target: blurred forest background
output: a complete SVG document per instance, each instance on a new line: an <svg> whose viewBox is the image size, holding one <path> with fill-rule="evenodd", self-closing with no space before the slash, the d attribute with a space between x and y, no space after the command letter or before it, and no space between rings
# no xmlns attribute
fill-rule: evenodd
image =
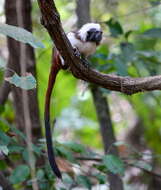
<svg viewBox="0 0 161 190"><path fill-rule="evenodd" d="M161 190L161 91L144 92L129 96L101 88L91 84L87 85L72 76L69 71L61 71L58 76L51 102L51 109L52 127L54 127L54 134L53 139L56 147L57 161L63 174L63 181L61 182L55 178L49 166L46 151L43 116L44 110L44 99L47 86L53 44L47 32L40 23L40 11L36 0L0 0L0 35L0 56L0 189L7 190L31 189L36 190L68 190L72 189L77 190L82 189L105 190ZM91 67L107 74L111 73L123 76L138 77L161 75L161 0L155 0L118 0L54 0L61 17L62 25L65 31L75 30L83 24L90 21L100 23L104 33L103 43L90 58ZM36 44L30 39L25 39L25 33L7 28L3 30L5 23L20 27L32 32L39 42L38 48L33 48ZM32 73L33 78L29 78L30 83L25 87L23 81L26 73ZM37 82L37 88L31 89L34 85L34 77ZM25 41L31 45L26 45L17 41ZM18 74L12 79L13 72ZM4 34L11 37L6 38Z"/></svg>

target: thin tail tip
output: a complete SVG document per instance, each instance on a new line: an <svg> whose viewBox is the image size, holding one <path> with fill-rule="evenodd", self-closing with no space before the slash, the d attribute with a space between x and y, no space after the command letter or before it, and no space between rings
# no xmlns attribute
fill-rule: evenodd
<svg viewBox="0 0 161 190"><path fill-rule="evenodd" d="M55 176L60 179L62 180L62 174L57 165L54 159L54 162L51 163L50 164L51 167ZM53 164L54 163L54 166Z"/></svg>
<svg viewBox="0 0 161 190"><path fill-rule="evenodd" d="M44 117L45 123L46 135L47 149L48 153L48 157L50 165L55 176L61 180L62 180L62 176L61 171L60 171L56 162L54 153L53 148L51 136L50 127L50 123L49 114L46 114L45 112Z"/></svg>
<svg viewBox="0 0 161 190"><path fill-rule="evenodd" d="M58 172L54 172L54 173L58 179L59 178L61 181L62 179L62 175L60 171Z"/></svg>

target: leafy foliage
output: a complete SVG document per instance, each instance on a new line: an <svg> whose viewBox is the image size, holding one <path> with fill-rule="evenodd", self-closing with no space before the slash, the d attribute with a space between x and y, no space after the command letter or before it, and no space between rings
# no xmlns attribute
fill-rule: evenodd
<svg viewBox="0 0 161 190"><path fill-rule="evenodd" d="M150 38L161 38L161 28L154 28L150 29L144 32L143 35L144 36Z"/></svg>
<svg viewBox="0 0 161 190"><path fill-rule="evenodd" d="M8 150L7 146L1 145L0 148L0 152L4 154L4 155L8 155L9 150Z"/></svg>
<svg viewBox="0 0 161 190"><path fill-rule="evenodd" d="M37 48L44 48L44 45L35 38L32 34L32 33L22 28L6 24L0 24L0 33L4 35L8 36L16 40L21 42L30 44L32 47Z"/></svg>
<svg viewBox="0 0 161 190"><path fill-rule="evenodd" d="M82 185L88 189L91 190L92 186L91 182L90 181L87 176L79 175L81 176L77 176L77 180L76 178L77 183Z"/></svg>
<svg viewBox="0 0 161 190"><path fill-rule="evenodd" d="M9 83L16 85L14 86L19 87L23 89L28 90L35 88L36 88L36 81L34 77L33 78L32 74L28 73L27 76L23 77L18 76L16 73L11 77L8 77L4 79L9 82L11 82Z"/></svg>
<svg viewBox="0 0 161 190"><path fill-rule="evenodd" d="M111 172L115 174L124 175L125 170L123 161L116 156L114 155L105 155L103 158L103 162L107 169Z"/></svg>
<svg viewBox="0 0 161 190"><path fill-rule="evenodd" d="M123 29L120 23L113 18L112 18L110 19L105 23L108 25L108 26L110 30L111 36L113 37L117 37L122 34L123 34Z"/></svg>
<svg viewBox="0 0 161 190"><path fill-rule="evenodd" d="M11 176L10 177L10 181L12 184L16 184L22 182L24 182L28 177L30 173L30 170L28 166L26 165L19 165L13 172Z"/></svg>
<svg viewBox="0 0 161 190"><path fill-rule="evenodd" d="M37 48L44 48L44 45L40 42L33 36L31 32L27 31L24 29L19 27L13 26L6 24L0 24L0 33L2 34L10 37L21 42L30 44L32 47ZM34 77L30 74L27 74L27 76L23 77L18 76L16 73L11 77L4 79L14 85L23 89L28 90L35 88L36 88L36 81ZM14 71L8 68L6 68L6 64L4 60L0 57L0 69L7 69L13 72L15 72Z"/></svg>
<svg viewBox="0 0 161 190"><path fill-rule="evenodd" d="M63 180L64 186L59 188L63 190L70 189L75 186L82 186L83 188L90 189L94 186L93 179L99 184L107 184L107 172L111 172L117 175L124 175L126 166L133 165L133 167L142 168L147 171L152 171L152 167L154 158L158 167L160 167L160 155L161 151L160 146L160 125L161 121L160 100L161 96L160 92L141 94L136 95L132 97L121 95L120 105L123 100L129 101L135 111L136 117L142 120L141 128L145 127L145 131L141 134L141 138L148 148L158 155L152 154L148 163L144 159L147 155L123 142L117 142L113 144L118 147L119 151L126 150L130 151L126 158L126 162L120 157L114 155L108 154L106 156L96 153L94 148L102 148L98 127L94 124L97 120L90 94L87 90L84 97L79 99L77 84L76 80L66 72L61 72L58 77L59 82L54 89L54 95L52 98L52 114L63 121L56 130L60 128L60 132L70 130L70 135L74 140L67 143L61 143L55 142L57 155L70 163L79 172L74 174L69 171L65 171L63 175ZM97 2L93 0L92 11L95 5L97 11L93 12L95 19L101 21L108 20L105 24L104 32L105 36L109 33L111 37L108 43L99 47L96 54L90 58L93 67L98 70L105 73L112 73L124 76L129 76L136 77L160 74L161 70L161 66L160 39L161 35L160 22L160 16L157 16L159 9L154 8L144 13L144 17L139 13L126 17L116 16L116 14L121 15L128 12L134 6L138 12L138 4L133 1L126 1L118 2L119 6L107 11L107 6L101 7L101 11L97 8L103 5L103 1ZM9 179L15 185L16 189L21 189L24 184L31 189L31 180L30 169L27 165L28 161L28 154L24 143L26 139L25 135L20 131L13 127L14 119L10 115L12 110L10 104L0 108L0 112L3 118L0 118L0 157L2 155L0 162L0 170L7 170L8 163L3 156L8 158L14 164ZM38 73L39 97L41 118L43 118L43 109L44 93L46 88L50 58L51 54L52 44L48 36L34 25L38 36L44 37L44 43L47 48L37 50L37 69ZM14 26L0 25L0 32L22 42L27 43L36 48L44 46L40 43L28 32ZM44 190L54 188L57 184L45 156L46 163L41 168L37 168L36 175L39 185L39 189ZM33 78L21 77L15 74L9 79L11 83L24 89L30 89L35 87L35 82ZM74 3L64 0L56 2L62 15L63 19L67 19L74 10ZM114 114L119 115L120 120L114 123L115 126L122 126L115 129L118 135L121 130L128 131L129 125L125 122L129 119L129 115L123 116L122 110ZM33 162L44 156L45 150L44 139L36 144L32 145L34 156ZM160 1L148 1L140 2L141 5L150 3L155 6ZM3 60L0 60L0 69L7 69ZM35 4L33 14L36 22L37 18L37 10ZM102 89L103 94L112 97L109 91ZM100 161L92 161L91 165L89 159L97 159ZM79 136L81 143L75 142ZM83 142L88 145L88 148L82 145ZM75 117L75 120L71 120L71 115ZM69 115L62 115L65 111ZM83 162L80 158L87 158ZM160 25L155 24L157 19ZM108 25L109 32L105 31ZM85 122L86 119L94 122ZM109 101L113 105L113 99ZM20 163L17 169L16 168L17 163ZM67 31L71 28L67 26ZM79 109L79 114L75 111ZM62 128L62 123L66 124ZM21 165L22 161L25 164ZM9 133L12 132L13 136Z"/></svg>
<svg viewBox="0 0 161 190"><path fill-rule="evenodd" d="M132 164L137 167L142 168L148 171L152 171L152 166L149 164L143 161L137 161Z"/></svg>

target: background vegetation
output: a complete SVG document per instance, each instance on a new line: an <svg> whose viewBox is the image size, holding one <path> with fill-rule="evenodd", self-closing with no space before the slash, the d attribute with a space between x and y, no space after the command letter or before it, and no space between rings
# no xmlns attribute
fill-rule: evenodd
<svg viewBox="0 0 161 190"><path fill-rule="evenodd" d="M144 92L129 96L117 92L113 92L99 88L100 95L107 101L110 111L107 115L110 126L110 130L114 130L116 141L109 144L106 150L105 142L101 134L101 122L98 118L97 107L92 89L98 89L90 84L88 86L74 78L69 71L61 71L58 76L51 103L51 118L57 118L51 122L54 129L54 139L59 166L63 172L63 182L57 181L53 175L50 169L46 155L46 150L43 124L44 100L50 66L52 49L53 44L47 32L40 23L40 11L36 0L31 1L32 8L32 19L33 35L37 38L40 43L34 50L36 67L29 64L26 60L26 71L31 72L36 79L37 83L37 89L27 91L28 97L28 107L29 115L28 119L23 109L25 97L24 90L19 89L24 87L23 79L16 78L16 82L12 84L4 81L4 77L13 76L13 71L21 76L26 74L22 72L21 55L22 45L15 44L21 50L15 49L12 53L9 45L10 43L4 36L0 36L0 79L1 83L0 100L0 188L7 189L38 189L42 190L49 189L59 189L63 190L70 189L116 189L113 185L109 174L117 176L120 184L125 184L116 190L126 189L155 190L161 189L161 110L161 91ZM96 69L107 74L111 73L124 76L138 77L160 75L161 71L161 1L157 0L132 1L120 0L92 0L90 3L90 10L91 20L100 23L104 32L104 39L103 43L97 50L96 54L90 58L91 66ZM66 32L76 29L78 21L76 10L79 1L70 0L54 1L61 16L63 27ZM21 25L17 22L12 22L13 15L9 17L9 12L7 8L9 1L5 0L7 5L3 8L3 0L0 4L0 33L4 34L1 29L6 18L8 24L19 26L31 31L27 24ZM14 35L12 36L5 32L5 35L15 38L16 34L20 35L25 33L10 32ZM29 85L35 85L35 80L31 77ZM35 43L31 43L31 38L24 37L33 47ZM28 142L31 135L34 143ZM18 82L23 83L19 87L15 87ZM33 57L28 54L25 60ZM38 104L35 103L38 96ZM31 124L26 123L30 120ZM103 147L106 154L103 153ZM8 68L12 69L11 73Z"/></svg>

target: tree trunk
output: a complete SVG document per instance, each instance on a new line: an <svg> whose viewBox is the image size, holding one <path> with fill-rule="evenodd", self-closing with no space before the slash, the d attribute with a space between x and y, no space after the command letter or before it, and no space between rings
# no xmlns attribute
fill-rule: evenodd
<svg viewBox="0 0 161 190"><path fill-rule="evenodd" d="M32 186L33 190L39 190L37 181L32 179L35 179L36 171L34 162L32 161L33 157L32 142L36 143L36 142L41 136L41 128L39 114L39 110L37 96L37 89L27 91L13 86L11 88L13 97L13 101L15 113L15 121L17 128L25 133L27 137L26 142L29 155L29 159L28 163L30 167L32 182ZM10 38L7 38L8 50L9 51L8 68L12 69L18 74L22 76L26 75L26 73L31 73L36 78L35 56L33 48L30 46L16 41ZM18 26L32 32L31 8L31 0L13 0L15 1L6 0L5 5L6 23L12 25ZM41 160L42 161L38 160L39 164L43 162L42 158ZM7 71L5 75L11 75Z"/></svg>
<svg viewBox="0 0 161 190"><path fill-rule="evenodd" d="M16 7L19 0L9 1L11 0L6 0L5 5L6 23L12 25L19 26L24 28L29 31L32 31L31 10L31 1L29 0L21 0L23 5L22 10L18 10L22 12L22 16L23 26L21 26L19 22L18 23L17 7ZM28 104L29 110L28 110L30 114L29 116L31 121L31 125L34 142L35 140L41 137L41 126L40 124L39 113L37 95L37 89L33 89L35 90L31 90L27 91L28 99ZM19 88L14 87L16 86L12 86L12 90L14 105L15 114L16 126L23 131L24 131L25 127L25 118L23 109L23 105L22 90ZM20 43L10 38L7 38L8 49L9 51L8 68L10 68L16 72L20 75L21 75L20 50ZM32 73L35 78L36 76L35 57L33 48L29 45L25 45L25 55L26 59L25 62L26 72L28 72ZM5 75L9 75L8 71Z"/></svg>
<svg viewBox="0 0 161 190"><path fill-rule="evenodd" d="M91 18L90 20L90 0L76 0L76 6L77 22L77 27L79 28L84 24L90 22Z"/></svg>
<svg viewBox="0 0 161 190"><path fill-rule="evenodd" d="M117 150L114 146L111 148L112 143L116 142L115 141L115 138L110 115L109 108L107 100L103 95L103 94L100 90L100 88L95 86L91 90L92 95L96 110L99 123L100 127L101 134L103 142L104 150L105 153L110 149L109 153L113 154L118 155L118 151ZM76 10L77 16L77 23L78 27L80 27L84 24L88 22L90 22L91 18L90 17L90 0L77 0L77 6ZM110 185L110 190L123 190L123 183L120 177L110 172L108 172L109 183Z"/></svg>
<svg viewBox="0 0 161 190"><path fill-rule="evenodd" d="M99 87L96 87L92 88L92 93L93 99L95 106L99 123L100 127L100 130L103 142L105 155L108 151L109 154L113 154L117 156L118 156L118 152L116 147L111 145L116 141L112 125L111 117L109 109L108 101L106 97L104 97ZM109 183L110 185L110 190L123 190L123 183L120 177L110 172L108 172Z"/></svg>

